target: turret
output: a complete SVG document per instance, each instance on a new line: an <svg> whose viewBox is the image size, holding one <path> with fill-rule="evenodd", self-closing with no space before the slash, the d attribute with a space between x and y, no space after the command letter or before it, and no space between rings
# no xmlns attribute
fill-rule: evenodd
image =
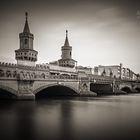
<svg viewBox="0 0 140 140"><path fill-rule="evenodd" d="M61 58L59 61L59 65L61 66L70 67L74 67L75 65L75 63L76 61L72 59L72 46L69 45L68 35L68 31L66 29L66 36L64 44L64 47L63 45L61 49L62 53Z"/></svg>
<svg viewBox="0 0 140 140"><path fill-rule="evenodd" d="M68 32L66 29L66 36L64 44L64 47L63 45L61 49L62 53L61 58L64 59L71 59L72 57L72 48L69 44L68 37Z"/></svg>
<svg viewBox="0 0 140 140"><path fill-rule="evenodd" d="M22 65L35 66L35 62L37 61L37 56L38 52L33 49L33 44L34 36L31 32L30 34L30 31L28 23L28 14L26 11L25 16L25 23L24 27L23 32L19 34L20 44L20 48L17 50L15 50L16 57L17 63L18 65Z"/></svg>

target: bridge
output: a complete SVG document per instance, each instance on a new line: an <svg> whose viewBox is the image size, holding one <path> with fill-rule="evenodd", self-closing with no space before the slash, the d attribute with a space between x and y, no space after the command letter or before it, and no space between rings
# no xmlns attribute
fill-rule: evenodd
<svg viewBox="0 0 140 140"><path fill-rule="evenodd" d="M63 71L63 74L57 75L52 75L50 72L50 67L47 65L36 65L35 67L31 66L21 66L14 64L0 63L0 86L1 92L0 92L5 98L4 94L7 92L3 92L1 91L6 91L12 95L11 97L13 98L22 99L35 99L35 95L39 93L41 91L50 87L62 87L66 89L69 89L73 95L81 96L83 95L88 96L92 95L91 96L97 95L89 91L89 81L86 81L82 82L82 80L78 79L78 77L77 73L70 73L66 71Z"/></svg>
<svg viewBox="0 0 140 140"><path fill-rule="evenodd" d="M140 92L140 83L137 81L128 81L114 78L105 76L86 75L88 76L86 77L79 77L79 72L77 72L76 69L72 69L76 71L74 72L64 71L65 70L58 71L54 70L55 74L53 73L52 75L52 68L51 70L49 64L39 65L34 66L36 67L30 66L21 66L16 64L6 63L0 63L0 97L4 98L19 99L33 99L40 94L44 93L48 90L46 89L52 88L52 89L57 87L57 90L54 92L57 92L58 96L62 94L60 88L64 89L66 93L66 95L71 96L95 96L99 94L112 94L129 93Z"/></svg>
<svg viewBox="0 0 140 140"><path fill-rule="evenodd" d="M140 82L131 80L124 80L116 78L109 76L102 76L90 74L82 73L77 69L77 61L72 59L72 48L69 44L68 37L68 31L66 31L66 38L64 44L61 49L62 51L61 59L57 60L57 64L36 64L38 52L33 49L33 43L34 35L30 31L28 23L28 13L26 13L26 19L24 28L22 33L19 34L20 42L20 48L17 50L15 50L15 57L17 61L17 64L8 63L0 62L0 98L20 99L33 100L37 97L41 97L44 93L47 94L54 92L58 95L77 96L96 96L99 94L114 94L140 92Z"/></svg>

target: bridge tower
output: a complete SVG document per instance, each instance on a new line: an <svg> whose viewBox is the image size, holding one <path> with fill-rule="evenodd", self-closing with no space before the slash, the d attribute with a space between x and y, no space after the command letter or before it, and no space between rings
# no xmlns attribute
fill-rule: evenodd
<svg viewBox="0 0 140 140"><path fill-rule="evenodd" d="M33 44L34 36L31 32L30 34L30 31L28 23L28 14L26 11L25 15L25 19L26 18L24 27L23 32L19 34L20 44L20 48L17 50L15 50L15 55L16 55L15 57L17 61L18 66L19 65L22 65L35 66L35 62L37 61L37 56L38 52L33 49Z"/></svg>
<svg viewBox="0 0 140 140"><path fill-rule="evenodd" d="M61 49L62 53L61 58L62 59L58 60L60 66L69 67L74 68L72 67L76 67L75 66L76 61L72 59L72 46L69 45L68 35L68 31L66 29L66 39L65 37L64 47L63 45Z"/></svg>

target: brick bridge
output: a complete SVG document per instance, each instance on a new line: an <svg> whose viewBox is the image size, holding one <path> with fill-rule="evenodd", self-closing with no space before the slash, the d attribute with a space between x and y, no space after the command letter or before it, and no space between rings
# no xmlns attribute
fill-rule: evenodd
<svg viewBox="0 0 140 140"><path fill-rule="evenodd" d="M16 99L35 99L36 95L40 95L42 91L46 92L48 88L58 88L58 95L61 94L61 89L60 92L58 87L60 87L69 93L66 95L87 96L95 96L98 94L107 94L105 93L114 94L140 92L140 83L135 81L126 81L105 76L102 76L88 75L82 78L75 68L71 68L67 69L64 68L59 66L61 69L57 70L53 68L48 64L32 66L22 66L14 64L6 63L0 63L0 96L4 98L8 97Z"/></svg>

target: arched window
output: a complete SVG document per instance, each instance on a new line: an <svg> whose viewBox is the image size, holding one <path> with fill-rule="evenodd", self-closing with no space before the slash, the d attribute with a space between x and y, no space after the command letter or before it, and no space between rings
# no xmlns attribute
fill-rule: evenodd
<svg viewBox="0 0 140 140"><path fill-rule="evenodd" d="M45 74L43 72L41 75L41 78L45 79Z"/></svg>
<svg viewBox="0 0 140 140"><path fill-rule="evenodd" d="M11 77L11 71L7 70L6 72L6 76L9 77Z"/></svg>
<svg viewBox="0 0 140 140"><path fill-rule="evenodd" d="M4 75L4 71L2 70L0 70L0 77L3 77Z"/></svg>
<svg viewBox="0 0 140 140"><path fill-rule="evenodd" d="M83 91L87 91L88 89L87 84L83 84Z"/></svg>
<svg viewBox="0 0 140 140"><path fill-rule="evenodd" d="M17 73L17 71L14 71L13 73L13 77L16 77Z"/></svg>
<svg viewBox="0 0 140 140"><path fill-rule="evenodd" d="M28 44L28 39L25 39L25 44Z"/></svg>

